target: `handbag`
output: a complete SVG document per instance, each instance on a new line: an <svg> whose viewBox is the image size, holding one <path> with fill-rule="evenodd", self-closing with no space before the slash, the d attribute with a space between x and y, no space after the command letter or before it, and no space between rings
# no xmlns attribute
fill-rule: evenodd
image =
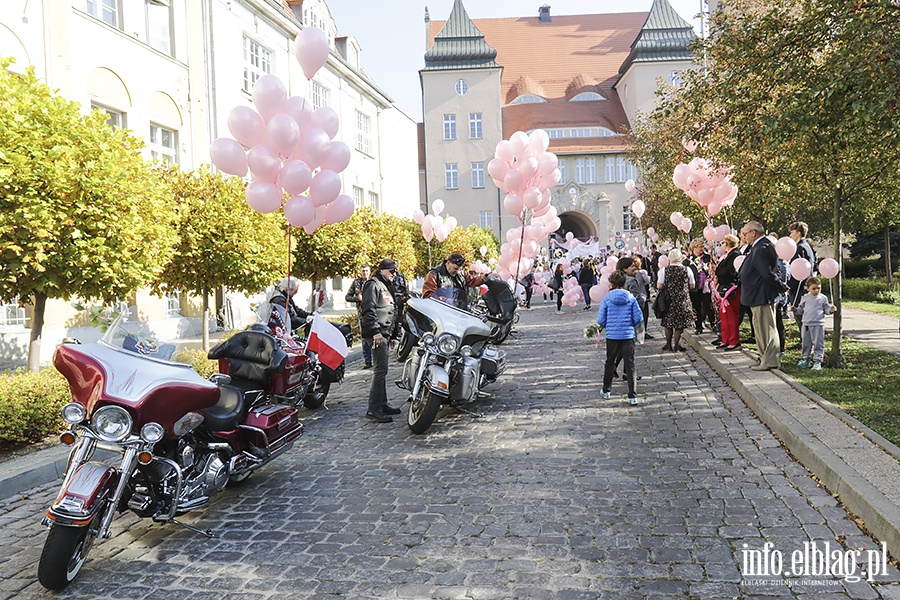
<svg viewBox="0 0 900 600"><path fill-rule="evenodd" d="M548 283L548 287L552 290L556 291L559 290L559 284L555 276L550 279Z"/></svg>
<svg viewBox="0 0 900 600"><path fill-rule="evenodd" d="M668 293L665 287L664 287L658 291L652 307L655 317L661 320L669 307L669 298Z"/></svg>

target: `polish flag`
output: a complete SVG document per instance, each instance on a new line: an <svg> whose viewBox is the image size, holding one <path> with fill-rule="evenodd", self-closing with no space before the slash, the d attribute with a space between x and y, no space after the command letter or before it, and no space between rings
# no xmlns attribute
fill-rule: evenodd
<svg viewBox="0 0 900 600"><path fill-rule="evenodd" d="M315 314L307 343L307 350L317 353L319 361L333 370L337 369L348 354L348 348L343 334L334 326L318 314Z"/></svg>

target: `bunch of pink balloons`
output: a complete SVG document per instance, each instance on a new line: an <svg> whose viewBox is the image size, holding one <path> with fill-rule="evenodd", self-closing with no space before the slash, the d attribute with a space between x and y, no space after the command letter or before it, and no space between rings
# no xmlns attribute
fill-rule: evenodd
<svg viewBox="0 0 900 600"><path fill-rule="evenodd" d="M655 243L659 242L660 237L659 235L653 227L648 227L647 230L647 235L650 239L651 241Z"/></svg>
<svg viewBox="0 0 900 600"><path fill-rule="evenodd" d="M252 179L245 191L245 198L250 207L261 213L271 213L282 208L287 222L311 234L321 225L344 221L352 215L355 206L351 197L341 194L340 173L348 166L351 156L350 148L343 142L333 140L339 129L338 113L327 106L313 111L308 101L300 96L288 96L284 84L275 75L264 75L257 80L252 91L254 109L248 106L236 106L228 115L227 123L233 138L221 137L215 140L210 149L211 162L222 172L245 178L249 170ZM321 30L308 26L299 33L295 45L295 53L306 76L310 78L326 63L330 49L327 38Z"/></svg>
<svg viewBox="0 0 900 600"><path fill-rule="evenodd" d="M675 211L670 216L670 221L678 230L683 232L687 234L691 229L693 224L690 218L685 217L682 213Z"/></svg>
<svg viewBox="0 0 900 600"><path fill-rule="evenodd" d="M731 181L731 173L726 169L714 170L706 159L696 157L686 164L682 162L676 166L673 173L673 183L704 209L709 216L716 216L725 206L732 206L738 192L738 186Z"/></svg>
<svg viewBox="0 0 900 600"><path fill-rule="evenodd" d="M432 201L431 214L426 215L420 208L413 211L412 219L421 227L422 234L425 240L430 243L435 238L439 243L444 241L453 229L457 227L458 223L457 219L451 216L443 217L441 215L445 207L444 201L440 199Z"/></svg>
<svg viewBox="0 0 900 600"><path fill-rule="evenodd" d="M725 236L731 233L731 229L726 223L715 227L709 222L703 231L703 235L706 240L712 242L719 242L723 241Z"/></svg>
<svg viewBox="0 0 900 600"><path fill-rule="evenodd" d="M543 294L552 297L554 292L549 286L549 282L553 275L551 273L542 271L534 273L533 292L535 294Z"/></svg>
<svg viewBox="0 0 900 600"><path fill-rule="evenodd" d="M797 245L793 239L787 236L778 239L775 244L775 249L778 256L786 262L789 262L789 271L792 277L798 281L802 281L809 277L812 271L812 265L808 260L800 257L793 259L796 253Z"/></svg>
<svg viewBox="0 0 900 600"><path fill-rule="evenodd" d="M567 278L563 280L563 287L562 304L573 308L579 301L585 299L581 288L574 278Z"/></svg>

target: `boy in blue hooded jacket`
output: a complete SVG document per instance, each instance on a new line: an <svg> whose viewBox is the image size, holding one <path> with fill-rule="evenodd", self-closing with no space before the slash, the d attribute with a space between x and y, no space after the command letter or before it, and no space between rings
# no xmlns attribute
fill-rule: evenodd
<svg viewBox="0 0 900 600"><path fill-rule="evenodd" d="M603 298L600 304L597 319L598 324L606 330L607 349L602 391L602 398L610 398L610 390L617 363L624 359L629 402L632 406L637 404L634 372L635 327L643 321L643 314L637 301L632 294L623 289L626 281L625 273L616 270L609 277L610 290Z"/></svg>

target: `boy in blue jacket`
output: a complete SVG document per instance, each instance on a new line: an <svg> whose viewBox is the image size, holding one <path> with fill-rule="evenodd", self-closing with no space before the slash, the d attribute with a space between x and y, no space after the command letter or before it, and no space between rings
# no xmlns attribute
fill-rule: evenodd
<svg viewBox="0 0 900 600"><path fill-rule="evenodd" d="M606 329L607 350L602 391L602 398L611 398L610 390L617 363L624 358L625 364L624 370L628 386L628 398L631 405L637 405L634 372L635 327L643 321L643 314L637 301L632 294L623 289L626 281L626 276L622 271L616 270L609 277L610 291L602 298L597 318L598 324Z"/></svg>

